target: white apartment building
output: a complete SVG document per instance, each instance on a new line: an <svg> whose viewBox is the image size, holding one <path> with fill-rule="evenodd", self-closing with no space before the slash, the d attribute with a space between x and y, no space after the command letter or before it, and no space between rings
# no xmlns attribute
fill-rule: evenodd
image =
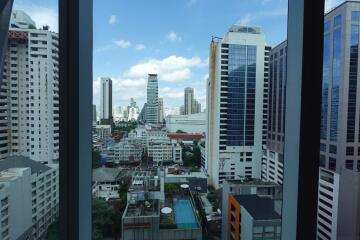
<svg viewBox="0 0 360 240"><path fill-rule="evenodd" d="M13 239L41 239L44 235L48 227L56 218L58 214L59 193L58 186L58 164L45 165L32 160L26 157L12 156L0 161L0 208L1 212L0 217L0 240Z"/></svg>
<svg viewBox="0 0 360 240"><path fill-rule="evenodd" d="M106 138L111 137L112 132L111 127L111 125L96 125L95 127L95 131L97 135L101 138Z"/></svg>
<svg viewBox="0 0 360 240"><path fill-rule="evenodd" d="M265 38L258 27L253 27L233 25L222 39L213 39L210 45L210 58L209 77L207 87L207 116L206 151L207 171L209 175L209 183L216 188L220 187L225 179L237 179L244 177L260 178L262 150L263 110L263 102L265 47Z"/></svg>
<svg viewBox="0 0 360 240"><path fill-rule="evenodd" d="M182 148L180 144L176 143L171 143L171 142L170 138L166 137L162 138L149 138L147 144L147 151L148 157L152 159L154 163L158 165L158 164L163 162L164 161L173 161L176 163L182 163Z"/></svg>
<svg viewBox="0 0 360 240"><path fill-rule="evenodd" d="M165 118L167 131L171 133L175 133L176 131L181 130L187 133L199 133L201 134L206 132L206 113L195 113L197 114L179 115L169 115Z"/></svg>
<svg viewBox="0 0 360 240"><path fill-rule="evenodd" d="M111 157L112 161L118 164L121 163L123 164L136 162L140 162L141 160L142 155L144 146L143 147L142 139L140 138L130 138L128 137L123 139L118 143L114 144L111 148Z"/></svg>
<svg viewBox="0 0 360 240"><path fill-rule="evenodd" d="M7 48L4 61L3 79L0 91L0 159L10 155L20 155L27 156L34 160L46 163L57 163L59 158L59 80L58 45L58 34L50 31L45 27L42 29L35 29L35 23L23 11L14 11L12 15Z"/></svg>
<svg viewBox="0 0 360 240"><path fill-rule="evenodd" d="M98 197L106 199L106 200L119 198L119 192L120 178L119 173L120 175L120 170L116 168L109 168L101 167L93 170L92 177L93 184L92 191L94 197Z"/></svg>

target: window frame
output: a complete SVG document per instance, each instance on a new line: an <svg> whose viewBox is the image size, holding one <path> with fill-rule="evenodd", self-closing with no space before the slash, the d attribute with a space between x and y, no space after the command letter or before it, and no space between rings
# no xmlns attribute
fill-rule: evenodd
<svg viewBox="0 0 360 240"><path fill-rule="evenodd" d="M317 211L320 141L320 134L322 79L324 19L324 0L319 1L303 0L288 0L288 56L287 63L286 114L284 154L284 174L282 220L282 239L315 239L317 231Z"/></svg>
<svg viewBox="0 0 360 240"><path fill-rule="evenodd" d="M298 0L289 0L288 19L288 65L287 77L288 81L287 92L287 100L286 115L284 179L282 235L282 239L311 239L316 237L316 223L319 157L320 145L320 108L321 98L324 1ZM92 26L93 18L92 0L59 0L59 14L60 78L60 209L60 225L61 239L91 239L91 155L92 91ZM314 104L316 98L319 104Z"/></svg>
<svg viewBox="0 0 360 240"><path fill-rule="evenodd" d="M59 176L60 202L59 206L61 239L91 239L92 225L92 213L91 209L92 197L91 185L92 177L91 173L92 145L92 136L91 132L92 126L92 66L93 32L92 28L93 18L93 4L92 0L59 0L59 86L60 104L59 149L60 147Z"/></svg>

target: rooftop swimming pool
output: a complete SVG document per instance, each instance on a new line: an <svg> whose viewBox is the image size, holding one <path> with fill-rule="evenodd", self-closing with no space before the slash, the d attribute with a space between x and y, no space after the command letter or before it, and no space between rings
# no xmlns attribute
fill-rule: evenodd
<svg viewBox="0 0 360 240"><path fill-rule="evenodd" d="M177 228L198 228L198 226L193 209L190 200L182 199L183 200L178 200L174 202L175 218Z"/></svg>

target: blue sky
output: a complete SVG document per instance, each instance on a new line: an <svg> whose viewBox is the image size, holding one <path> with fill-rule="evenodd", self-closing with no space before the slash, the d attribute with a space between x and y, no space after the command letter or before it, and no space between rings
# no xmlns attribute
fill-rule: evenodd
<svg viewBox="0 0 360 240"><path fill-rule="evenodd" d="M209 45L212 36L222 37L231 25L238 23L260 26L265 35L267 44L274 46L286 38L287 0L151 0L94 0L94 66L93 70L94 90L94 103L98 105L99 93L99 77L106 76L113 78L113 104L119 106L127 105L130 97L134 97L141 108L146 98L146 75L150 72L159 74L159 97L164 97L165 107L177 107L183 104L183 89L188 86L195 88L195 96L205 107L206 97L205 79L208 71L208 53ZM21 9L27 11L39 26L46 23L57 32L57 0L30 0L34 4L29 5L29 0L15 0L15 9ZM341 0L327 0L327 8L335 5Z"/></svg>

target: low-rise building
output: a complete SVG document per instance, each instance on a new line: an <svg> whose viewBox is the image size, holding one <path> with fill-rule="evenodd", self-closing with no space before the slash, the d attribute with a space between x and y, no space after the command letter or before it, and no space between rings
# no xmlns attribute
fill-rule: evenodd
<svg viewBox="0 0 360 240"><path fill-rule="evenodd" d="M166 161L172 161L176 163L182 163L182 148L180 144L178 143L171 143L170 139L167 137L158 137L154 138L155 137L148 139L147 146L147 153L149 158L152 159L153 163L157 165Z"/></svg>
<svg viewBox="0 0 360 240"><path fill-rule="evenodd" d="M116 168L111 168L101 167L93 170L92 176L93 184L93 196L102 198L106 200L119 198L119 192L118 194L120 182L120 170Z"/></svg>
<svg viewBox="0 0 360 240"><path fill-rule="evenodd" d="M110 156L111 161L118 164L122 164L137 163L141 161L141 159L143 151L143 147L142 140L139 138L124 138L119 142L113 145L109 150Z"/></svg>
<svg viewBox="0 0 360 240"><path fill-rule="evenodd" d="M173 165L175 166L167 167L165 170L165 183L171 183L179 185L184 184L190 185L189 186L190 190L193 191L201 192L203 193L207 191L207 176L204 171L200 169L197 171L193 171L190 169Z"/></svg>
<svg viewBox="0 0 360 240"><path fill-rule="evenodd" d="M227 239L227 221L223 221L228 219L229 197L231 195L235 196L236 195L256 195L260 197L266 197L272 199L274 205L270 208L275 210L281 216L282 198L282 186L275 183L270 182L266 182L259 179L245 179L243 180L225 180L223 184L222 195L222 216L223 220L222 225L222 239Z"/></svg>
<svg viewBox="0 0 360 240"><path fill-rule="evenodd" d="M164 201L165 197L164 192L164 176L163 172L158 168L157 171L134 171L132 175L132 181L131 185L128 190L127 198L128 202L133 203L139 201L154 199Z"/></svg>
<svg viewBox="0 0 360 240"><path fill-rule="evenodd" d="M111 129L111 125L96 125L95 127L95 131L97 135L101 138L106 138L111 137L112 132Z"/></svg>
<svg viewBox="0 0 360 240"><path fill-rule="evenodd" d="M202 113L191 114L187 115L168 115L165 119L167 132L174 133L180 130L184 132L191 133L201 133L201 134L206 132L206 115L203 111Z"/></svg>
<svg viewBox="0 0 360 240"><path fill-rule="evenodd" d="M58 186L58 164L51 164L45 165L25 157L17 156L12 156L0 161L0 207L1 211L0 218L0 239L42 239L44 236L49 225L54 222L58 214L59 193Z"/></svg>
<svg viewBox="0 0 360 240"><path fill-rule="evenodd" d="M181 240L185 239L202 240L202 229L196 209L189 192L182 191L180 195L173 198L168 198L163 201L156 199L147 199L135 201L129 201L122 217L122 239L131 240Z"/></svg>
<svg viewBox="0 0 360 240"><path fill-rule="evenodd" d="M226 225L225 233L226 237L225 239L233 240L238 239L254 240L263 239L281 240L281 217L273 208L274 203L272 199L267 197L260 197L257 195L234 195L230 194L228 197L227 219L223 217L223 221Z"/></svg>

